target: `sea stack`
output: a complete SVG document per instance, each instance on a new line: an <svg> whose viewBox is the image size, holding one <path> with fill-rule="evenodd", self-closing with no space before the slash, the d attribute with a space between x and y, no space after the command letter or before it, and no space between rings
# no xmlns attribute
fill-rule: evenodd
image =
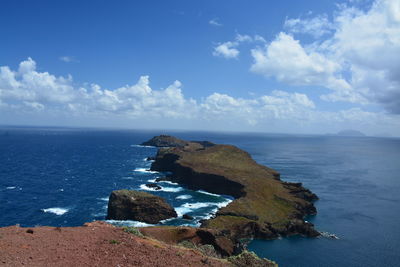
<svg viewBox="0 0 400 267"><path fill-rule="evenodd" d="M177 214L173 208L163 198L144 192L129 190L117 190L112 192L109 198L107 219L120 220L133 220L153 224L157 224L162 220L177 217Z"/></svg>

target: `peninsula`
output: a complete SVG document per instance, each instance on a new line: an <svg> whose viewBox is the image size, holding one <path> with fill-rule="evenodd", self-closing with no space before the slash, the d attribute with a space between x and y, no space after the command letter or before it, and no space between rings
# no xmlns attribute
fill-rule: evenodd
<svg viewBox="0 0 400 267"><path fill-rule="evenodd" d="M227 206L222 208L211 218L202 222L201 227L225 232L231 239L236 240L243 238L253 238L273 239L278 237L298 234L311 237L321 235L314 228L313 224L305 221L305 216L316 214L316 209L312 203L319 198L309 190L303 187L301 183L292 183L281 181L279 172L261 165L254 161L248 153L232 145L220 145L202 141L187 141L165 135L160 135L142 144L160 147L151 166L151 170L172 173L164 179L179 183L195 190L201 189L213 193L233 196L236 199Z"/></svg>

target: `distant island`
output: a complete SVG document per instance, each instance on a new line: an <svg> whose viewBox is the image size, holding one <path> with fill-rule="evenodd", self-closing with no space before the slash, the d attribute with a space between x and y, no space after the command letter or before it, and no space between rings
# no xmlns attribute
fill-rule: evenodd
<svg viewBox="0 0 400 267"><path fill-rule="evenodd" d="M363 137L367 136L363 133L359 131L355 130L344 130L340 131L335 135L339 136L356 137Z"/></svg>

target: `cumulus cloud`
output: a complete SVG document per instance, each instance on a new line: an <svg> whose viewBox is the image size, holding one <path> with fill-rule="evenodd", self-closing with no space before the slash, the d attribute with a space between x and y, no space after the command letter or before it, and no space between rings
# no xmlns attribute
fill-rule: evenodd
<svg viewBox="0 0 400 267"><path fill-rule="evenodd" d="M237 130L250 129L276 132L301 131L307 132L324 127L333 131L356 126L360 130L378 127L383 131L396 132L392 129L400 129L400 121L398 116L369 112L359 109L344 110L337 112L323 112L318 110L315 103L306 94L276 90L268 94L246 98L242 98L216 92L199 101L184 96L181 82L176 81L164 89L157 90L151 89L149 76L141 76L135 84L123 86L115 89L106 89L96 84L77 86L71 76L63 77L58 77L47 72L37 72L36 63L30 57L19 64L18 70L13 70L6 66L0 67L0 115L0 123L6 122L4 114L8 114L11 118L23 114L27 118L36 114L42 118L51 117L54 121L67 120L72 124L77 121L86 121L85 125L90 125L94 120L101 121L103 126L119 120L124 126L129 121L134 120L147 123L153 127L158 127L151 123L155 120L165 122L180 121L170 127L178 127L185 121L202 129L213 129L212 124L220 129L228 129ZM332 125L343 125L343 127L333 130Z"/></svg>
<svg viewBox="0 0 400 267"><path fill-rule="evenodd" d="M46 72L40 72L36 71L36 64L30 57L27 60L20 63L18 71L13 71L7 66L0 68L0 98L3 105L20 109L25 108L50 111L55 110L70 111L81 115L93 113L98 114L104 113L123 114L133 117L147 116L152 117L188 117L192 112L184 112L191 110L195 101L191 99L184 99L181 89L181 84L178 80L163 90L152 90L149 85L149 76L141 76L139 80L135 85L129 85L112 90L102 89L99 85L93 84L88 88L82 87L74 87L71 76L65 77L57 77Z"/></svg>
<svg viewBox="0 0 400 267"><path fill-rule="evenodd" d="M279 81L294 85L326 85L328 82L332 87L339 86L348 86L345 81L335 74L340 71L341 65L329 59L322 54L314 51L307 51L301 45L299 41L294 39L291 35L281 32L276 39L262 48L259 47L252 50L251 52L254 59L254 63L250 69L254 72L259 73L268 77L276 77Z"/></svg>
<svg viewBox="0 0 400 267"><path fill-rule="evenodd" d="M75 57L71 56L63 56L59 57L59 59L60 60L67 63L74 62L78 62L78 61Z"/></svg>
<svg viewBox="0 0 400 267"><path fill-rule="evenodd" d="M234 41L227 41L229 42L220 43L215 47L214 48L213 55L223 57L227 59L237 59L240 53L240 52L237 48L241 43L248 42L250 43L255 42L265 42L264 38L258 35L256 35L253 37L246 35L237 34Z"/></svg>
<svg viewBox="0 0 400 267"><path fill-rule="evenodd" d="M341 5L339 11L334 14L333 20L329 21L326 15L320 15L313 18L303 19L287 19L284 26L291 34L306 33L318 37L327 36L310 43L303 44L292 35L283 32L279 33L275 39L263 47L257 47L252 50L253 64L250 70L268 77L274 77L279 81L293 85L310 85L321 86L332 89L332 93L321 95L322 99L328 101L345 101L364 104L380 104L390 113L400 114L400 2L396 0L376 0L368 10L364 10L351 6Z"/></svg>
<svg viewBox="0 0 400 267"><path fill-rule="evenodd" d="M237 44L234 42L227 42L220 44L214 48L213 55L223 57L227 59L237 58L238 57L240 52L239 51L236 47L237 47Z"/></svg>
<svg viewBox="0 0 400 267"><path fill-rule="evenodd" d="M219 27L222 26L223 26L219 21L219 19L217 18L212 18L214 19L209 20L209 24L215 26Z"/></svg>
<svg viewBox="0 0 400 267"><path fill-rule="evenodd" d="M329 20L327 15L323 14L312 18L300 19L302 18L292 19L286 19L284 24L284 28L286 28L289 32L293 33L297 33L308 34L316 38L320 37L324 35L332 32L333 28L332 24Z"/></svg>

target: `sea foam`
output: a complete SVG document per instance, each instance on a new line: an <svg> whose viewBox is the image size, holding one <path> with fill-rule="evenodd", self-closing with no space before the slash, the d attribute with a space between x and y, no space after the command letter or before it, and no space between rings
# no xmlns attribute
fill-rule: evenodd
<svg viewBox="0 0 400 267"><path fill-rule="evenodd" d="M199 190L196 192L209 195L214 196L220 196L220 195L208 192L201 190Z"/></svg>
<svg viewBox="0 0 400 267"><path fill-rule="evenodd" d="M192 196L190 195L180 195L175 198L177 199L184 200L192 198Z"/></svg>
<svg viewBox="0 0 400 267"><path fill-rule="evenodd" d="M156 171L152 171L148 169L144 168L137 168L133 171L137 172L148 173L159 173Z"/></svg>
<svg viewBox="0 0 400 267"><path fill-rule="evenodd" d="M183 190L183 188L181 187L161 187L161 189L157 190L155 188L149 187L144 184L142 184L141 186L140 184L140 189L148 191L156 191L173 192L179 192Z"/></svg>
<svg viewBox="0 0 400 267"><path fill-rule="evenodd" d="M177 212L178 216L182 216L182 215L195 210L208 207L216 207L212 209L210 213L203 217L201 218L205 219L209 218L215 214L219 208L221 208L227 206L232 200L227 199L226 201L220 202L203 202L189 203L185 203L179 207L175 208L176 212Z"/></svg>
<svg viewBox="0 0 400 267"><path fill-rule="evenodd" d="M68 212L70 210L66 208L53 207L55 208L52 208L42 209L43 212L48 213L52 213L57 215L60 216Z"/></svg>
<svg viewBox="0 0 400 267"><path fill-rule="evenodd" d="M140 227L155 226L152 224L150 224L142 222L130 220L106 220L106 222L107 222L114 225L119 226L125 226Z"/></svg>
<svg viewBox="0 0 400 267"><path fill-rule="evenodd" d="M135 147L146 148L156 148L153 146L149 146L139 145L135 144L137 145L131 145L131 147Z"/></svg>
<svg viewBox="0 0 400 267"><path fill-rule="evenodd" d="M177 185L179 184L174 182L168 181L159 181L160 183L164 183L172 185Z"/></svg>

